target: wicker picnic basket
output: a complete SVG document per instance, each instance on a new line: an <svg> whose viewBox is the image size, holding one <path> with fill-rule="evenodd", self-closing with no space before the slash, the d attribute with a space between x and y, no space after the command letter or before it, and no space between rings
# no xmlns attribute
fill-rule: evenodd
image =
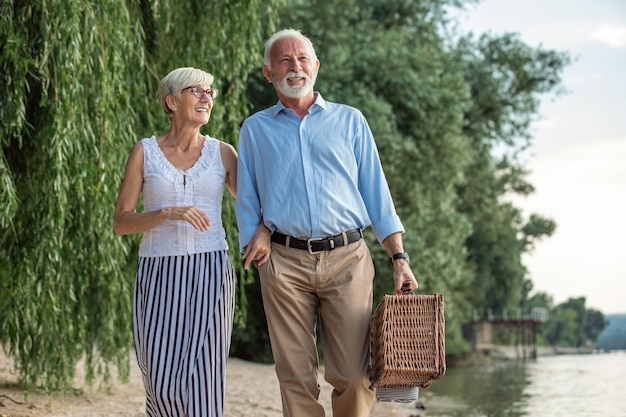
<svg viewBox="0 0 626 417"><path fill-rule="evenodd" d="M376 309L372 318L371 337L372 383L375 388L426 387L444 375L446 370L445 351L445 342L444 299L442 294L428 295L386 295Z"/></svg>

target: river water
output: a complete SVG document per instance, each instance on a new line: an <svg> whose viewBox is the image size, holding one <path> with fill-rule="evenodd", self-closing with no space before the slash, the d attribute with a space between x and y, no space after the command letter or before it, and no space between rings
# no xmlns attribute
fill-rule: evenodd
<svg viewBox="0 0 626 417"><path fill-rule="evenodd" d="M448 369L444 377L434 382L429 388L420 390L419 399L426 407L426 417L626 417L626 351L608 353L550 356L540 357L535 361L522 362L510 361L490 366Z"/></svg>

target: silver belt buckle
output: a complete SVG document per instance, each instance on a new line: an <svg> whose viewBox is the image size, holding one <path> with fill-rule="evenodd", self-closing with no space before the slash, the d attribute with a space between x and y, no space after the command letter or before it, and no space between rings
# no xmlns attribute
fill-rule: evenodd
<svg viewBox="0 0 626 417"><path fill-rule="evenodd" d="M310 238L312 239L307 239L307 246L309 254L313 255L314 254L322 251L313 251L311 245L312 242L321 241L325 239L326 238Z"/></svg>

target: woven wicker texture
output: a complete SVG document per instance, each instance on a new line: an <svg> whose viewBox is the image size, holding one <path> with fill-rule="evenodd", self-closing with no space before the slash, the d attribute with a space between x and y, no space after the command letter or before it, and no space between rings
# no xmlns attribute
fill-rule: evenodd
<svg viewBox="0 0 626 417"><path fill-rule="evenodd" d="M372 384L378 388L407 387L418 387L425 388L444 375L446 370L445 353L445 338L444 299L442 294L428 295L386 295L374 312L371 329L372 357Z"/></svg>

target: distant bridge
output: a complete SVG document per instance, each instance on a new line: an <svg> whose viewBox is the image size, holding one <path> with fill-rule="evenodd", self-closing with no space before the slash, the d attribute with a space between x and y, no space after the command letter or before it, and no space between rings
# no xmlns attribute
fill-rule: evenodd
<svg viewBox="0 0 626 417"><path fill-rule="evenodd" d="M474 311L474 321L468 325L464 326L465 334L472 342L474 351L488 353L497 349L498 345L493 342L494 331L500 328L511 328L515 330L513 344L516 350L517 359L536 359L537 355L536 340L536 333L540 324L547 321L548 317L548 310L545 308L533 308L526 314L522 314L521 309L517 309L511 315L507 310L503 310L500 314L495 314L490 308L485 311L486 314L481 316L477 310Z"/></svg>

